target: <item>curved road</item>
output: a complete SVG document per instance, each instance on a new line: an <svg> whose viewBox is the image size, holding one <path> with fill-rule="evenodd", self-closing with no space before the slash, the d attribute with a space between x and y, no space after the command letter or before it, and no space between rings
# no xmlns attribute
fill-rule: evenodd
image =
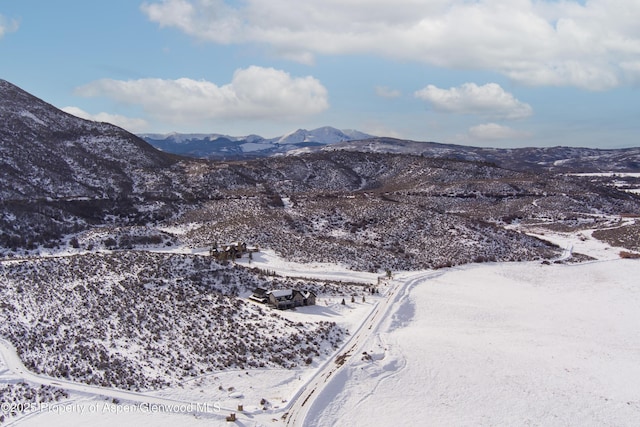
<svg viewBox="0 0 640 427"><path fill-rule="evenodd" d="M182 414L190 414L217 419L225 419L231 409L218 407L213 401L205 407L205 403L200 403L202 410L197 409L197 402L189 402L152 396L142 393L90 385L46 376L33 373L25 367L12 344L0 337L0 356L4 361L8 370L14 373L17 378L29 383L47 385L62 388L66 390L88 395L120 400L124 403L157 405L167 409L166 412L174 412ZM177 408L186 405L194 410L186 412Z"/></svg>

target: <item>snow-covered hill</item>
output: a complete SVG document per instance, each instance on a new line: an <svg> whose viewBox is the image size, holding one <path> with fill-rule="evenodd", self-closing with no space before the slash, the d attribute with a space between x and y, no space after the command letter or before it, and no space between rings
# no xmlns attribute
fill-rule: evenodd
<svg viewBox="0 0 640 427"><path fill-rule="evenodd" d="M4 200L31 200L39 198L63 199L84 198L96 199L121 196L136 190L142 182L152 179L153 171L165 168L175 162L170 156L156 150L139 138L113 125L83 120L68 114L35 97L6 81L0 79L0 176L4 184L0 190L0 197Z"/></svg>
<svg viewBox="0 0 640 427"><path fill-rule="evenodd" d="M596 172L640 172L640 147L624 149L598 149L574 147L534 147L510 149L485 148L432 142L423 142L390 138L380 138L376 137L333 144L327 147L307 148L298 152L307 152L317 150L343 150L378 153L389 153L419 155L435 158L441 158L494 163L499 166L516 170L547 170L555 172L573 173Z"/></svg>
<svg viewBox="0 0 640 427"><path fill-rule="evenodd" d="M322 320L292 319L241 299L255 286L267 288L295 288L365 300L362 285L344 283L349 270L367 271L372 281L391 272L431 268L440 270L463 264L537 260L536 268L557 262L583 262L588 256L547 242L549 233L597 230L588 235L612 241L629 251L625 256L634 257L639 246L634 217L640 217L640 197L605 184L600 176L553 173L548 167L531 170L533 158L558 168L577 163L586 151L486 151L434 144L378 139L325 145L341 133L330 128L295 132L274 142L253 137L232 142L239 152L261 151L262 144L286 148L304 144L349 148L231 161L193 159L162 153L140 139L115 126L81 120L64 113L8 83L0 81L0 196L0 334L16 347L26 365L33 371L95 384L140 389L180 383L213 370L242 369L240 376L249 378L249 369L333 363L325 357L345 338L345 326L331 323L340 312L318 304ZM208 256L210 247L237 239L258 246L272 256L305 264L310 275L313 265L339 264L343 275L319 282L305 279L273 277L263 268L231 266ZM613 151L593 161L618 159L621 167L632 168L634 151ZM5 391L15 401L31 389Z"/></svg>
<svg viewBox="0 0 640 427"><path fill-rule="evenodd" d="M84 120L68 114L35 97L6 81L0 79L0 197L2 204L0 219L0 246L13 248L34 247L96 223L102 223L107 216L126 222L149 216L158 201L168 198L176 198L173 166L178 161L174 156L160 152L136 136L113 125Z"/></svg>

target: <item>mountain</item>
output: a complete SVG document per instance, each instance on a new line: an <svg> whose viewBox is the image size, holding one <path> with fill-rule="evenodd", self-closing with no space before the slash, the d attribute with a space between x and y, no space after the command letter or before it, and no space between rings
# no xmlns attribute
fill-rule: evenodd
<svg viewBox="0 0 640 427"><path fill-rule="evenodd" d="M567 173L610 172L640 172L640 147L624 149L599 149L576 147L531 147L507 149L477 147L407 140L385 137L376 137L354 130L340 130L330 127L323 127L313 130L299 129L283 136L267 139L257 135L239 137L217 134L143 134L139 136L162 151L199 158L218 158L233 159L266 157L278 154L299 154L320 151L342 150L363 152L419 155L436 158L445 158L468 161L487 162L515 170L544 170Z"/></svg>
<svg viewBox="0 0 640 427"><path fill-rule="evenodd" d="M68 114L39 99L4 80L0 80L0 149L2 153L0 160L0 176L3 182L11 182L13 186L4 186L0 190L0 196L4 200L14 200L46 198L55 199L116 197L135 191L136 178L145 179L147 171L165 168L176 161L172 157L157 150L136 136L111 124L87 121Z"/></svg>
<svg viewBox="0 0 640 427"><path fill-rule="evenodd" d="M555 172L572 173L603 172L640 172L640 147L624 149L600 149L573 147L533 147L509 149L488 148L465 146L432 142L421 142L391 138L370 138L356 141L348 141L319 148L323 150L342 150L377 153L390 153L418 155L435 158L447 158L467 161L488 162L507 168L515 170L539 170L543 169ZM309 152L308 148L297 152Z"/></svg>
<svg viewBox="0 0 640 427"><path fill-rule="evenodd" d="M589 222L593 213L638 212L637 197L593 181L533 168L546 154L545 149L494 150L377 138L324 145L326 141L356 136L331 128L295 132L270 141L253 135L236 141L224 136L212 136L208 142L225 140L243 154L264 145L283 149L323 143L324 149L313 152L229 161L209 161L177 156L159 151L138 137L112 125L79 119L63 112L5 81L0 84L0 171L2 180L0 210L0 247L18 249L62 244L72 236L107 227L129 230L117 238L119 247L128 248L133 237L166 223L203 224L180 238L193 247L207 246L216 241L244 240L310 261L340 261L362 269L395 268L421 268L480 259L530 259L546 252L545 246L501 228L515 219L574 218L582 214ZM628 169L633 167L633 150L600 153L597 159L566 158L587 152L569 149L544 161L559 167L573 162L618 161ZM91 247L114 247L102 239L86 238ZM187 144L194 138L173 135L180 144ZM450 239L453 231L466 239ZM482 243L464 246L469 241Z"/></svg>
<svg viewBox="0 0 640 427"><path fill-rule="evenodd" d="M372 138L372 136L356 130L340 130L326 126L309 131L304 129L299 129L295 131L278 138L274 138L269 141L284 145L289 144L316 143L324 145L347 141L348 141Z"/></svg>
<svg viewBox="0 0 640 427"><path fill-rule="evenodd" d="M307 147L319 147L340 142L371 138L374 136L355 130L341 130L326 126L313 130L299 129L285 135L269 139L256 135L250 135L241 137L218 134L182 134L178 133L164 134L141 134L140 137L157 148L166 152L200 158L246 158L265 157Z"/></svg>
<svg viewBox="0 0 640 427"><path fill-rule="evenodd" d="M249 159L208 161L166 154L116 126L77 119L6 82L0 83L0 337L9 341L28 370L48 377L45 382L67 388L70 380L99 386L115 406L117 389L142 390L171 386L181 394L216 387L224 398L247 389L269 369L289 370L288 381L298 383L298 371L329 365L354 329L339 319L346 311L375 309L375 301L398 301L404 311L391 327L399 326L414 309L402 301L403 289L379 279L384 272L445 268L472 262L538 261L527 266L527 274L544 269L553 262L580 262L590 258L536 237L580 231L580 241L590 248L598 234L636 252L640 246L640 227L631 221L640 216L640 197L591 178L516 166L544 158L544 151L494 152L471 148L377 138L360 143L338 142L320 147L352 147ZM245 299L254 288L310 290L330 302L356 295L352 304L319 305L318 315L305 315L301 309L293 320ZM237 140L217 135L213 140L237 146L239 152L269 144L280 149L320 144L338 136L340 131L326 128L314 131L296 131L273 142L254 136ZM298 278L283 277L269 271L270 250L289 261L334 263L311 268L331 273L327 280L315 281L301 268ZM252 266L215 256L207 250L230 241L243 241L261 249ZM7 387L0 391L0 401L26 408L33 399L32 388L18 393ZM273 419L272 394L257 392L248 404ZM554 153L558 167L581 159L570 158L586 151ZM630 152L598 153L598 159L633 159ZM7 378L35 379L18 363ZM376 364L368 353L357 359L371 367ZM371 289L380 287L382 295L369 298ZM419 277L434 279L440 275L430 271ZM417 283L413 274L405 284L408 289ZM507 164L511 156L515 168L501 167L496 162ZM187 144L192 138L179 135L176 140ZM477 287L471 276L465 288ZM358 277L368 279L362 283L348 283ZM350 273L345 267L370 274Z"/></svg>
<svg viewBox="0 0 640 427"><path fill-rule="evenodd" d="M114 125L83 120L62 111L4 80L0 80L0 193L2 207L0 243L10 247L29 245L78 228L87 222L100 221L108 214L124 215L137 214L131 204L137 199L150 199L165 191L157 185L168 178L167 171L178 160L175 156L159 151L138 137Z"/></svg>

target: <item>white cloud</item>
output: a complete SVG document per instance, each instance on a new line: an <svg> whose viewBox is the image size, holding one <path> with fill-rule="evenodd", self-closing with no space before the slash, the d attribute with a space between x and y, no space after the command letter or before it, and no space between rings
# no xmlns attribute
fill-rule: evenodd
<svg viewBox="0 0 640 427"><path fill-rule="evenodd" d="M125 81L107 79L99 80L76 89L77 94L87 97L105 96L123 104L141 106L145 112L155 119L172 124L200 124L219 119L239 119L244 120L297 118L322 112L328 108L328 97L326 88L316 79L310 76L304 77L293 77L281 70L252 66L248 68L236 70L230 83L222 86L206 81L183 78L175 80L151 79L144 79Z"/></svg>
<svg viewBox="0 0 640 427"><path fill-rule="evenodd" d="M148 18L162 27L173 27L199 39L225 44L255 43L269 46L280 55L311 64L315 54L371 53L405 60L418 61L443 67L493 70L525 84L538 85L569 85L595 90L610 88L625 83L625 73L619 67L620 63L637 60L640 50L640 28L637 24L640 13L640 3L636 0L591 0L587 2L572 0L559 1L551 0L398 0L394 1L370 0L247 0L240 2L217 0L164 0L144 3L141 8Z"/></svg>
<svg viewBox="0 0 640 427"><path fill-rule="evenodd" d="M380 97L387 98L397 98L402 96L402 93L398 90L393 89L383 86L376 86L375 89L376 94Z"/></svg>
<svg viewBox="0 0 640 427"><path fill-rule="evenodd" d="M490 83L480 86L474 83L466 83L458 87L443 89L430 85L416 92L414 96L429 102L433 107L437 111L466 114L475 114L508 119L518 119L531 116L533 112L531 106L518 100L511 94L504 91L497 83Z"/></svg>
<svg viewBox="0 0 640 427"><path fill-rule="evenodd" d="M149 130L149 125L145 120L137 118L132 118L120 115L105 113L91 114L77 107L71 106L62 108L62 110L77 117L88 120L110 123L120 127L132 133L140 133Z"/></svg>
<svg viewBox="0 0 640 427"><path fill-rule="evenodd" d="M516 130L512 128L494 123L487 123L471 127L468 132L468 133L471 138L479 140L492 140L515 139L519 139L528 138L532 136L530 133Z"/></svg>
<svg viewBox="0 0 640 427"><path fill-rule="evenodd" d="M2 15L0 13L0 38L1 38L6 34L12 32L14 32L18 30L19 25L18 21L14 20L9 20Z"/></svg>

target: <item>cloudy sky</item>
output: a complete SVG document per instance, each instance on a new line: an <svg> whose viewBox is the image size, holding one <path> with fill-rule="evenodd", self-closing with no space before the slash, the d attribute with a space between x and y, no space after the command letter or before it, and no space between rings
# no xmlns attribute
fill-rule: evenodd
<svg viewBox="0 0 640 427"><path fill-rule="evenodd" d="M500 147L568 145L615 148L640 146L640 0L121 0L99 1L73 0L0 0L0 76L58 107L82 117L112 122L134 132L194 132L274 137L299 128L311 129L325 125L417 140Z"/></svg>

